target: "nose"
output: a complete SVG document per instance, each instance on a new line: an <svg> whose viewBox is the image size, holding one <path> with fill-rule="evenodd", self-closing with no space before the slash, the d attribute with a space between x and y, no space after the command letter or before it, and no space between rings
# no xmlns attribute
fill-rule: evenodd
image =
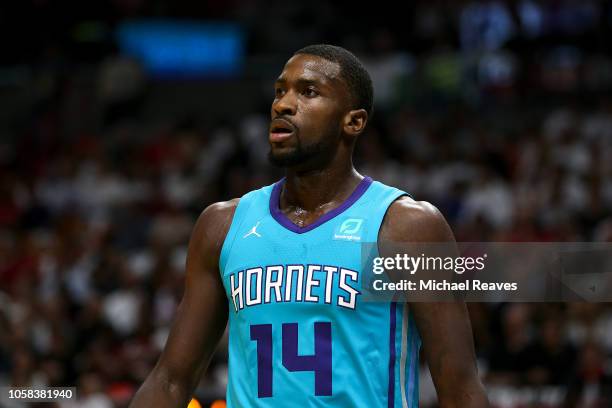
<svg viewBox="0 0 612 408"><path fill-rule="evenodd" d="M275 116L288 115L292 116L295 115L297 108L297 101L295 96L293 92L289 89L284 95L276 97L272 105L272 109Z"/></svg>

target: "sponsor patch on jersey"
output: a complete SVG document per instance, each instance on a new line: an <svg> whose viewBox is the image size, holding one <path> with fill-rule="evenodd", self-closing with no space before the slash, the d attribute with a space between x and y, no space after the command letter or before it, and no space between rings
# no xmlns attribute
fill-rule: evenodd
<svg viewBox="0 0 612 408"><path fill-rule="evenodd" d="M338 240L356 241L357 242L361 241L364 235L365 225L364 219L360 218L346 218L335 228L334 232L333 239Z"/></svg>

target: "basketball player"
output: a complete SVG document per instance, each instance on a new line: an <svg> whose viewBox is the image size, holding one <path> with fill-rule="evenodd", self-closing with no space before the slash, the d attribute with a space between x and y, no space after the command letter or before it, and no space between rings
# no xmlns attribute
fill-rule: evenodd
<svg viewBox="0 0 612 408"><path fill-rule="evenodd" d="M469 320L464 303L388 303L360 301L360 242L387 240L398 242L453 242L453 235L442 215L429 203L415 201L401 191L360 175L353 167L352 155L356 140L364 130L372 110L373 91L369 75L354 55L338 46L316 45L304 48L289 59L276 82L269 136L271 162L286 168L286 177L274 184L249 193L239 199L214 204L204 210L197 222L189 245L185 293L161 358L135 397L131 407L185 407L229 320L229 379L226 398L229 407L418 407L418 350L422 341L441 407L488 407L487 398L478 377Z"/></svg>

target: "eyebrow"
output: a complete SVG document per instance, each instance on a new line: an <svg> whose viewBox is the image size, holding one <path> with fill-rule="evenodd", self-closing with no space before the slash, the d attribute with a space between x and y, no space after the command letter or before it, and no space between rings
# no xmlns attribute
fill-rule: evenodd
<svg viewBox="0 0 612 408"><path fill-rule="evenodd" d="M312 79L300 78L295 81L298 85L303 85L301 86L308 85L313 85L326 86L325 82L319 81ZM288 82L285 78L279 77L275 82L275 84L285 84Z"/></svg>

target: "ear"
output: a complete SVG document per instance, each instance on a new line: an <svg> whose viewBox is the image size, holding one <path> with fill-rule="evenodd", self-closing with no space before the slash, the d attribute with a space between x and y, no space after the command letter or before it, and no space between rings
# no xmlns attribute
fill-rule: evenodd
<svg viewBox="0 0 612 408"><path fill-rule="evenodd" d="M352 110L345 115L344 120L344 124L343 129L346 134L350 136L357 136L362 133L366 126L368 118L368 115L365 109L360 109L356 110Z"/></svg>

